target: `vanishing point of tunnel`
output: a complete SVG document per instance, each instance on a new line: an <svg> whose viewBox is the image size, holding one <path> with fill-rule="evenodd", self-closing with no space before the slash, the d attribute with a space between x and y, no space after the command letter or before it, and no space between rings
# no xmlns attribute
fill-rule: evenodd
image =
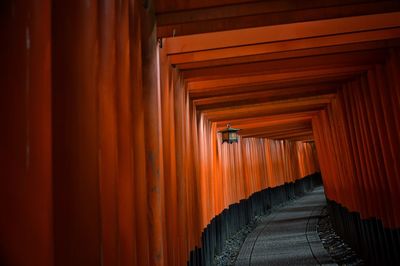
<svg viewBox="0 0 400 266"><path fill-rule="evenodd" d="M297 265L342 265L352 253L357 265L400 265L400 0L60 0L0 0L0 266L53 266Z"/></svg>

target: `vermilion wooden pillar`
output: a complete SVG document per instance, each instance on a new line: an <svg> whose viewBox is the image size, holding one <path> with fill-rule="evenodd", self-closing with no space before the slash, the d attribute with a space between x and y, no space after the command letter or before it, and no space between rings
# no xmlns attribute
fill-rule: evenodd
<svg viewBox="0 0 400 266"><path fill-rule="evenodd" d="M135 233L137 265L149 265L150 257L150 253L149 236L147 216L148 205L146 173L145 160L145 143L144 118L143 101L142 78L143 72L141 67L136 67L141 65L142 59L141 31L140 4L138 1L130 1L129 12L130 16L129 27L131 37L130 42L130 54L131 68L130 68L132 100L132 127L134 127L134 134L132 135L133 149L132 154L134 181L134 191Z"/></svg>
<svg viewBox="0 0 400 266"><path fill-rule="evenodd" d="M116 8L116 62L115 66L116 72L116 81L115 86L117 91L115 97L116 101L117 119L117 144L118 174L116 178L118 210L117 211L118 231L117 237L118 257L118 262L121 265L137 265L137 257L138 257L136 237L136 218L138 214L135 207L134 158L134 149L133 140L137 127L133 123L133 76L131 76L131 67L135 61L131 61L130 43L134 43L130 36L130 20L134 20L135 16L130 11L130 0L118 1Z"/></svg>
<svg viewBox="0 0 400 266"><path fill-rule="evenodd" d="M178 263L187 261L187 257L190 249L189 244L189 237L187 237L191 229L188 223L188 211L190 204L187 199L187 193L188 179L195 174L187 175L186 169L191 166L188 156L183 155L188 153L186 152L190 146L188 138L189 133L191 130L189 121L190 117L186 110L187 110L188 99L186 98L184 83L177 70L168 69L171 79L170 86L173 86L173 93L174 111L173 115L174 119L175 135L174 142L175 140L176 174L176 186L177 222L174 226L175 226L177 233L176 238L178 243L174 253L172 256L177 258ZM168 214L166 214L168 224L174 220L168 219ZM174 189L172 187L165 188L168 190ZM167 197L170 192L168 192Z"/></svg>
<svg viewBox="0 0 400 266"><path fill-rule="evenodd" d="M117 99L117 94L118 90L116 78L117 74L116 70L117 66L116 56L118 52L116 49L117 42L116 35L118 24L116 19L118 7L117 3L112 0L98 1L98 26L99 30L98 43L99 46L98 59L97 97L98 101L98 130L99 142L98 146L99 180L99 204L100 208L102 264L111 266L119 262L119 217L123 221L125 217L119 216L118 207L118 181L119 177L118 144L118 132L117 119L119 115L117 107L120 105ZM129 205L131 201L125 203Z"/></svg>
<svg viewBox="0 0 400 266"><path fill-rule="evenodd" d="M53 232L52 209L51 145L52 141L51 132L51 1L46 0L40 1L1 1L0 9L0 129L0 265L53 265Z"/></svg>
<svg viewBox="0 0 400 266"><path fill-rule="evenodd" d="M99 117L98 92L99 36L98 19L99 9L97 0L82 1L55 1L53 8L52 38L53 42L52 62L53 98L53 151L54 209L55 265L100 265L102 260L101 243L101 215L99 177Z"/></svg>
<svg viewBox="0 0 400 266"><path fill-rule="evenodd" d="M164 173L163 166L161 118L161 100L158 49L156 34L156 23L153 11L153 4L150 0L146 5L140 7L141 42L142 60L142 94L144 117L145 121L144 125L145 157L145 163L146 169L145 176L140 176L136 178L146 178L147 184L148 201L147 210L142 215L146 214L148 225L149 235L150 261L150 265L164 265L167 260L167 254L165 248L165 204L164 187Z"/></svg>
<svg viewBox="0 0 400 266"><path fill-rule="evenodd" d="M399 83L398 68L399 62L398 49L391 49L387 54L385 61L375 65L365 73L344 84L337 94L337 98L329 105L326 111L321 111L313 121L313 125L322 169L327 196L341 204L350 210L360 213L362 219L376 218L382 222L385 228L395 229L399 227L398 208L398 196L399 184L397 176L399 175L399 156L400 140L397 132L399 112Z"/></svg>

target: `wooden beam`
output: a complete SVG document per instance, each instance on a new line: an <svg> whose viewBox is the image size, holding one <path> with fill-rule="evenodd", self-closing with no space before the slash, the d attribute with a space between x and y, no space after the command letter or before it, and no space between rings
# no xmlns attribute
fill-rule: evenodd
<svg viewBox="0 0 400 266"><path fill-rule="evenodd" d="M208 110L202 112L205 118L212 122L216 122L220 120L228 120L254 117L258 116L275 115L296 112L312 111L319 110L325 108L327 104L329 104L336 94L328 94L330 95L318 96L313 96L302 98L279 101L269 103L255 104L244 106L233 107Z"/></svg>
<svg viewBox="0 0 400 266"><path fill-rule="evenodd" d="M254 132L267 131L272 130L276 130L277 125L278 126L282 126L286 127L286 126L295 124L298 125L308 123L308 126L311 126L311 118L309 117L305 117L303 118L291 119L290 121L289 119L283 120L273 121L273 123L269 122L270 123L250 124L240 125L235 128L241 128L241 132L240 135L254 134ZM222 127L222 129L224 128L226 127Z"/></svg>
<svg viewBox="0 0 400 266"><path fill-rule="evenodd" d="M219 1L211 0L204 0L200 1L196 0L184 0L186 1L178 0L155 0L156 13L175 12L181 10L199 9L206 8L222 6L250 2L255 0L217 0Z"/></svg>
<svg viewBox="0 0 400 266"><path fill-rule="evenodd" d="M298 129L300 130L296 130L279 133L273 134L267 133L269 132L250 135L242 136L244 138L265 138L277 140L290 140L294 138L308 139L313 135L313 131L309 129L308 130L304 129Z"/></svg>
<svg viewBox="0 0 400 266"><path fill-rule="evenodd" d="M226 86L245 86L251 84L260 84L270 82L283 82L297 80L314 78L319 77L329 77L346 74L352 74L352 75L364 72L372 67L374 67L371 65L359 66L354 66L338 68L328 69L317 69L301 71L286 73L281 73L266 75L263 74L259 75L255 75L239 77L233 77L211 80L188 82L187 86L189 91L195 91L202 90L206 88L216 88Z"/></svg>
<svg viewBox="0 0 400 266"><path fill-rule="evenodd" d="M383 40L367 42L345 44L343 45L337 45L322 47L317 47L304 49L267 53L244 56L237 56L236 54L232 54L230 58L212 59L203 61L187 62L175 65L180 70L184 70L197 69L209 67L224 66L238 64L284 59L315 56L330 54L336 54L355 51L365 51L400 46L400 39L392 39L388 40ZM178 55L174 55L169 57L172 61Z"/></svg>
<svg viewBox="0 0 400 266"><path fill-rule="evenodd" d="M400 9L400 3L397 1L382 1L347 5L342 3L339 7L333 0L327 0L323 1L307 1L297 2L297 6L292 0L292 6L288 8L283 6L271 10L271 5L278 1L248 3L245 9L243 4L236 7L227 6L206 10L201 10L185 11L176 13L160 14L157 17L158 26L157 29L157 34L159 38L197 34L230 30L292 23L299 22L327 19L383 13L397 11Z"/></svg>
<svg viewBox="0 0 400 266"><path fill-rule="evenodd" d="M309 138L309 136L312 136L313 132L314 131L310 130L308 131L304 131L292 132L285 134L277 135L273 136L269 136L269 138L277 140L287 140L300 137L303 138Z"/></svg>
<svg viewBox="0 0 400 266"><path fill-rule="evenodd" d="M242 46L234 46L223 48L213 49L201 51L190 51L180 54L174 54L169 56L171 65L187 63L191 63L212 60L216 60L252 56L282 52L294 51L327 47L349 44L355 44L372 41L383 40L398 39L400 36L400 28L389 28L391 29L376 30L360 32L340 34L324 36L304 38L305 39L286 40L267 43L261 43Z"/></svg>
<svg viewBox="0 0 400 266"><path fill-rule="evenodd" d="M296 132L313 131L309 120L308 123L304 124L299 123L297 124L284 124L279 126L261 127L257 127L249 129L243 129L239 132L240 136L245 137L259 135L268 135L272 137L285 134Z"/></svg>
<svg viewBox="0 0 400 266"><path fill-rule="evenodd" d="M233 94L228 91L226 93L227 95L212 97L204 98L193 100L193 104L196 106L196 110L206 110L215 108L244 105L252 104L256 103L269 102L291 98L299 98L311 95L319 95L336 93L339 86L333 83L334 84L325 84L313 86L301 87L280 88L280 89L242 93L237 94Z"/></svg>
<svg viewBox="0 0 400 266"><path fill-rule="evenodd" d="M330 85L335 86L339 86L353 77L353 73L347 73L343 74L327 75L322 77L310 76L301 78L297 78L290 80L284 80L286 81L278 80L268 81L256 84L241 84L239 87L234 84L229 86L211 87L207 88L207 87L197 90L188 91L190 99L192 100L212 97L223 96L227 94L228 91L231 94L237 94L241 93L254 92L266 90L283 89L297 87L310 87L314 86L317 87Z"/></svg>
<svg viewBox="0 0 400 266"><path fill-rule="evenodd" d="M393 12L391 13L378 14L341 18L302 22L280 25L269 26L245 29L200 34L170 38L166 39L166 44L167 54L172 54L223 48L272 42L307 38L358 32L400 27L400 12Z"/></svg>
<svg viewBox="0 0 400 266"><path fill-rule="evenodd" d="M311 69L334 68L358 65L374 64L383 62L387 55L387 50L373 50L371 51L359 51L337 54L322 55L310 57L305 57L277 60L258 62L233 65L212 67L192 70L183 71L181 72L184 78L187 82L211 79L216 79L234 76L245 76L251 74L270 74L288 72L292 72L300 70Z"/></svg>
<svg viewBox="0 0 400 266"><path fill-rule="evenodd" d="M225 129L227 123L230 123L232 127L239 128L251 128L261 126L268 126L285 124L304 121L308 121L314 117L317 113L317 111L307 111L305 112L295 112L287 114L272 115L264 116L260 116L248 118L244 118L232 120L224 120L216 122L217 130Z"/></svg>
<svg viewBox="0 0 400 266"><path fill-rule="evenodd" d="M218 6L192 9L187 9L187 6L184 10L176 11L163 12L159 9L156 15L157 17L157 25L161 26L203 21L220 19L232 17L239 17L263 14L266 13L278 13L290 11L323 7L331 7L338 6L337 0L310 0L306 1L288 0L271 0L269 1L248 1L247 3L224 5L220 5L218 2ZM340 3L341 6L346 6L356 4L376 3L376 0L342 0ZM381 1L384 2L393 2L391 1Z"/></svg>

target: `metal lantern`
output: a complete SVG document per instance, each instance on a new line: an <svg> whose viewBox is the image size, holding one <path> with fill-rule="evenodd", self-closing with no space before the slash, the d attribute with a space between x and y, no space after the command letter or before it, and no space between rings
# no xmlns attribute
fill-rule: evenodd
<svg viewBox="0 0 400 266"><path fill-rule="evenodd" d="M227 128L218 132L222 134L222 145L225 141L226 142L230 144L239 142L238 141L238 136L237 132L241 129L236 129L231 127L230 124L227 124Z"/></svg>

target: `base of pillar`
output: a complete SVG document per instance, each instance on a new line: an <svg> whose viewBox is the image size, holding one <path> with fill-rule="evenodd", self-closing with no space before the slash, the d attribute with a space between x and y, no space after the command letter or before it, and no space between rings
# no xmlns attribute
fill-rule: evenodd
<svg viewBox="0 0 400 266"><path fill-rule="evenodd" d="M368 265L400 265L400 229L391 229L385 228L379 219L361 219L360 214L356 212L350 212L344 207L332 200L327 199L329 212L332 219L333 226L338 235L346 241Z"/></svg>

